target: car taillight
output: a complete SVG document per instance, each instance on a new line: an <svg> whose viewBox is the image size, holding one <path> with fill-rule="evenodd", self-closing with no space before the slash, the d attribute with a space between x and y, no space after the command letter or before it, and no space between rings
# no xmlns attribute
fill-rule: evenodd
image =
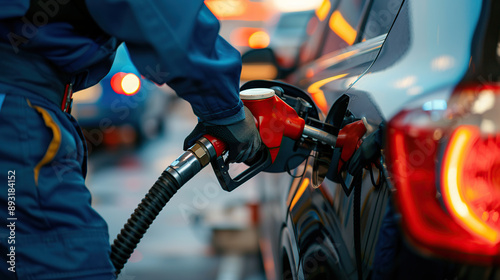
<svg viewBox="0 0 500 280"><path fill-rule="evenodd" d="M129 95L134 95L140 90L141 84L140 78L136 75L132 73L117 72L111 79L111 86L114 91L119 94Z"/></svg>
<svg viewBox="0 0 500 280"><path fill-rule="evenodd" d="M395 190L396 203L401 215L401 224L410 241L423 251L454 260L483 264L500 263L500 128L500 86L496 85L458 87L450 98L429 98L402 111L388 123L387 164Z"/></svg>

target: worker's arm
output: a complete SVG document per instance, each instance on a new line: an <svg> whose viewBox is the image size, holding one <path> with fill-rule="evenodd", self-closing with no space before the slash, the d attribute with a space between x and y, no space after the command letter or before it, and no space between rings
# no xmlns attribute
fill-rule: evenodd
<svg viewBox="0 0 500 280"><path fill-rule="evenodd" d="M19 0L15 1L7 0L0 0L0 6L4 7L7 5L8 9L3 9L0 13L0 19L6 19L24 16L30 4L30 0Z"/></svg>
<svg viewBox="0 0 500 280"><path fill-rule="evenodd" d="M129 50L131 58L141 74L159 84L168 83L180 96L191 104L196 115L203 121L218 125L230 124L244 119L243 105L239 98L239 79L241 68L241 60L239 52L218 35L219 27L219 22L208 9L201 0L180 1L169 0L86 0L87 6L92 17L105 32L125 42Z"/></svg>
<svg viewBox="0 0 500 280"><path fill-rule="evenodd" d="M220 23L204 4L202 0L181 1L177 0L86 0L88 10L100 27L109 34L126 43L133 62L143 75L159 84L167 83L183 98L188 101L201 121L193 133L185 140L188 144L206 132L229 144L229 161L243 161L254 156L259 149L261 141L253 117L249 111L245 114L239 95L239 81L241 69L241 58L239 52L218 35Z"/></svg>

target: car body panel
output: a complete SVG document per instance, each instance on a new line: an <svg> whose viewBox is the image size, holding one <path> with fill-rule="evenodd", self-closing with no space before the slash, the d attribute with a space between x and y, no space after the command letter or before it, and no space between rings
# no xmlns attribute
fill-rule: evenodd
<svg viewBox="0 0 500 280"><path fill-rule="evenodd" d="M322 243L334 243L335 253L331 254L330 258L336 258L340 260L331 266L335 277L342 279L353 278L357 276L353 237L353 215L352 210L353 196L346 196L340 184L327 180L318 185L314 184L314 162L310 161L305 168L309 170L302 177L310 181L305 190L301 190L302 181L295 180L289 192L295 194L288 201L288 206L290 210L291 223L287 228L293 228L297 235L296 243L298 247L297 252L307 252L308 240L320 238ZM328 108L343 94L350 91L351 87L367 72L377 57L386 37L385 33L345 48L324 55L300 67L294 74L287 78L287 82L296 85L309 92L318 105L318 100L326 99L327 105L319 106L326 115ZM365 173L361 197L362 212L361 221L362 240L363 254L366 267L373 261L375 241L377 237L382 215L389 196L389 191L386 183L375 190L367 172ZM382 117L365 92L350 94L351 98L349 108L357 117L362 115L368 118L372 124L377 125L382 121ZM306 272L301 263L300 258L296 264L301 273ZM307 214L301 213L300 209L304 209ZM329 17L334 13L332 8Z"/></svg>
<svg viewBox="0 0 500 280"><path fill-rule="evenodd" d="M377 56L384 41L386 35L380 35L380 36L333 53L325 55L314 61L298 69L295 74L289 77L286 81L292 84L296 85L309 92L318 105L321 99L325 99L328 104L320 107L325 115L330 106L357 81L369 68Z"/></svg>
<svg viewBox="0 0 500 280"><path fill-rule="evenodd" d="M334 210L328 199L325 199L324 192L325 186L314 187L309 184L313 179L313 171L312 164L307 164L306 171L301 180L295 180L291 187L290 193L293 194L289 203L289 217L287 227L294 229L299 257L296 264L298 270L300 270L304 273L310 273L311 267L314 268L317 263L324 260L320 256L316 259L308 261L304 255L310 246L312 242L323 246L330 249L324 259L332 259L334 264L329 267L333 268L332 273L338 277L344 278L353 273L355 268L350 258L342 258L338 256L349 254L347 247L343 246L344 241L341 218L337 216L327 215ZM309 266L306 265L311 262Z"/></svg>
<svg viewBox="0 0 500 280"><path fill-rule="evenodd" d="M394 115L400 108L418 95L427 92L435 93L436 90L446 88L449 94L462 78L468 67L469 48L452 47L457 43L463 46L467 46L466 42L470 42L475 30L469 22L477 22L481 9L481 3L471 3L468 7L464 5L454 11L460 15L454 22L436 12L451 5L452 1L436 3L421 1L417 3L408 0L405 5L410 5L414 9L403 7L402 13L409 12L409 18L426 15L433 24L437 23L440 28L436 29L434 25L416 25L408 27L410 38L405 33L403 23L395 24L400 30L393 30L386 39L384 35L353 45L339 52L324 56L301 68L296 76L288 81L310 91L314 83L319 84L329 107L343 94L347 93L351 98L350 109L357 118L366 117L375 128L382 121ZM368 268L373 261L376 240L390 191L386 183L376 190L366 173L362 191L362 208L361 227L364 262ZM319 188L324 189L323 193L333 193L330 197L332 209L325 209L324 213L336 213L337 223L328 222L327 217L317 218L325 227L335 229L334 225L339 224L343 227L337 231L332 230L331 234L334 240L342 239L342 244L354 249L352 234L353 222L352 210L353 197L347 197L339 184L326 180ZM355 256L352 249L342 253L341 248L337 248L342 256L350 256L349 261L341 257L341 269L351 277L355 277ZM394 48L405 49L400 42L405 39L424 43L411 45L393 65L386 68L382 66L389 60L395 61L394 54L389 51ZM312 204L309 192L303 192L304 198L300 198L301 206L307 209L314 209L325 202ZM301 220L297 220L293 226L298 232L303 226ZM408 65L417 65L409 77L407 69ZM436 9L431 12L426 7L437 5ZM402 21L409 20L403 15L396 20ZM313 73L312 78L307 78L307 72ZM462 30L461 34L456 34L456 30ZM377 63L370 65L377 57ZM331 81L332 77L342 77ZM297 241L300 247L300 234ZM315 190L312 184L309 189ZM379 81L389 81L384 84ZM467 19L464 24L463 17ZM421 36L431 37L426 39Z"/></svg>
<svg viewBox="0 0 500 280"><path fill-rule="evenodd" d="M482 42L474 42L481 30L486 5L490 5L490 1L437 1L423 0L387 1L381 0L365 1L353 1L349 3L368 3L358 26L351 22L351 27L356 26L357 36L352 42L346 42L338 49L326 53L323 45L328 43L324 37L334 29L328 23L347 0L330 1L330 9L321 21L317 14L311 21L315 31L300 51L299 65L285 80L309 93L319 109L326 115L334 103L341 95L346 94L350 97L349 110L356 118L364 118L369 134L377 129L407 107L417 105L422 100L447 100L459 84L463 83L471 72L484 74L484 69L475 71L474 48L480 47ZM313 151L307 161L303 163L293 175L297 176L279 199L269 199L279 204L275 223L290 236L286 246L292 247L294 266L297 272L297 279L322 279L308 273L307 263L309 254L319 244L328 249L328 244L333 244L332 251L325 250L326 258L334 260L327 265L337 279L354 279L358 278L354 237L354 197L345 193L341 185L328 179L318 178L321 168L321 154ZM384 147L378 171L372 164L372 173L365 169L362 178L360 217L362 271L363 279L368 279L374 263L377 243L393 190L385 163L384 151L391 147ZM279 258L274 255L276 273L279 277ZM271 244L272 248L283 246L284 240ZM480 82L486 81L489 77L479 77ZM493 43L498 45L498 36ZM340 15L348 16L341 10ZM383 15L384 22L378 21ZM498 49L496 55L500 56Z"/></svg>
<svg viewBox="0 0 500 280"><path fill-rule="evenodd" d="M327 180L315 185L314 162L311 157L307 164L303 164L304 174L300 179L294 179L288 191L286 206L289 212L276 214L275 218L285 222L281 229L291 240L279 240L280 247L291 247L293 265L300 278L307 274L309 269L307 253L310 248L310 240L314 240L328 248L327 244L331 244L331 250L325 251L326 259L330 260L327 265L332 269L331 274L340 279L354 278L357 274L353 240L353 214L351 210L354 196L347 197L340 185ZM377 57L386 37L384 33L343 49L324 55L301 66L296 72L285 80L308 91L318 106L318 100L326 99L327 104L319 105L325 115L330 107L337 98L351 88L368 70ZM365 266L369 266L373 260L375 243L385 207L389 196L389 191L386 184L375 189L372 185L370 177L365 174L361 202L363 206L361 221L362 232L368 232L362 236L362 246L364 253L369 256L365 261ZM367 94L361 94L352 100L349 108L354 111L353 105L366 103L360 107L373 124L377 125L382 121L382 117L372 102L366 102L369 98ZM327 22L337 7L338 1L334 2L326 18L322 21L314 17L311 21L317 20L316 33L330 32ZM301 51L302 63L307 56L314 57L313 52L314 40L321 41L322 35L312 34L313 39ZM272 245L274 249L275 274L269 279L279 279L281 254L277 254L276 245ZM270 217L265 217L266 228L273 228L273 232L277 231ZM264 239L273 244L277 242L268 231ZM275 198L274 202L283 207L283 201ZM263 205L273 205L264 201Z"/></svg>

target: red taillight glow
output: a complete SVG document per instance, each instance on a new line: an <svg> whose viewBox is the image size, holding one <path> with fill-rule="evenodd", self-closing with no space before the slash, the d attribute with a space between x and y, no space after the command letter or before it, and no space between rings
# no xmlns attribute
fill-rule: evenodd
<svg viewBox="0 0 500 280"><path fill-rule="evenodd" d="M141 83L140 78L136 75L132 73L117 72L112 78L110 83L112 88L116 93L120 94L129 95L133 95L137 93L140 89Z"/></svg>
<svg viewBox="0 0 500 280"><path fill-rule="evenodd" d="M500 104L500 87L483 86L474 88L458 88L447 103L449 108L434 111L426 106L419 107L402 111L389 122L386 161L395 190L395 201L401 216L401 224L409 240L423 252L429 253L453 260L478 264L500 264L500 133L489 125L482 126L499 117L494 108ZM490 95L494 92L493 104L481 101L481 94L485 93L486 87ZM490 110L487 118L482 112L488 112L479 108L486 108Z"/></svg>
<svg viewBox="0 0 500 280"><path fill-rule="evenodd" d="M493 244L498 243L500 238L500 225L499 221L500 207L500 185L498 185L500 174L500 134L495 137L489 137L485 140L481 139L479 129L473 126L461 126L453 133L444 157L442 173L442 194L447 207L454 216L456 221L472 233Z"/></svg>

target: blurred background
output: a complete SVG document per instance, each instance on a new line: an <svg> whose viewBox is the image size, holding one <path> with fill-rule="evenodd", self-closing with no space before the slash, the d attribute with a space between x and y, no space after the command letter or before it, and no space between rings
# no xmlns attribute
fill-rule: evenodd
<svg viewBox="0 0 500 280"><path fill-rule="evenodd" d="M131 63L125 47L121 46L118 51L114 65L109 74L97 85L75 95L73 114L79 121L86 137L90 156L87 184L93 196L93 205L109 224L110 238L112 242L132 212L164 169L181 153L183 140L198 122L188 103L176 97L172 89L166 86L158 86L144 79ZM238 279L255 280L266 279L265 266L262 262L257 235L259 195L256 181L251 181L229 194L221 189L210 166L199 174L174 196L148 231L122 272L119 279ZM205 0L206 4L221 22L221 35L243 54L251 49L271 47L275 52L278 63L285 69L293 66L300 46L305 39L307 23L322 0ZM245 79L252 79L252 69L245 69Z"/></svg>

